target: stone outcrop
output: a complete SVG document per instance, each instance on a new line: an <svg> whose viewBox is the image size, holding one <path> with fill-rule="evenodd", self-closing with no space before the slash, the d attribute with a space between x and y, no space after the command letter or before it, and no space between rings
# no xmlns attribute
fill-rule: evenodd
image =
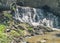
<svg viewBox="0 0 60 43"><path fill-rule="evenodd" d="M22 6L26 6L39 8L46 6L45 5L51 8L52 10L53 8L53 12L58 14L59 16L60 12L60 0L18 0L18 2L20 2L25 5ZM48 9L48 8L47 7L47 9Z"/></svg>
<svg viewBox="0 0 60 43"><path fill-rule="evenodd" d="M46 5L53 9L55 13L59 13L60 15L60 0L9 0L3 1L4 0L0 1L0 4L2 1L3 5L5 3L7 5L9 5L16 2L17 4L18 2L18 6L19 4L24 6L35 7L39 8L45 6Z"/></svg>

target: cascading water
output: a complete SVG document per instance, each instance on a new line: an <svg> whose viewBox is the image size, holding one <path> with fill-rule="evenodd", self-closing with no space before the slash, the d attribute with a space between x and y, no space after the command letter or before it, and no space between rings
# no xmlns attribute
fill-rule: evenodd
<svg viewBox="0 0 60 43"><path fill-rule="evenodd" d="M25 22L30 24L31 25L36 26L41 25L50 27L55 28L60 28L60 26L59 21L60 21L58 17L54 15L53 14L53 13L48 12L44 12L44 10L40 9L33 8L27 7L21 7L16 9L14 18L17 20L19 20L21 22Z"/></svg>

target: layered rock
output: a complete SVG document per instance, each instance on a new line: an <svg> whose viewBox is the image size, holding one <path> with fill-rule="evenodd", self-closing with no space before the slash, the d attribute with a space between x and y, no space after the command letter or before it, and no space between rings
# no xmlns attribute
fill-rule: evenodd
<svg viewBox="0 0 60 43"><path fill-rule="evenodd" d="M19 7L21 8L17 8L14 15L16 15L14 17L15 19L21 21L19 22L24 22L29 24L33 26L43 25L44 26L55 28L60 28L59 20L60 21L59 19L60 17L51 12L46 11L42 9L33 8L27 7Z"/></svg>
<svg viewBox="0 0 60 43"><path fill-rule="evenodd" d="M42 7L46 5L53 9L54 11L60 13L60 9L59 11L60 7L60 0L4 0L6 1L1 0L0 3L2 3L9 6L13 3L18 3L18 5L28 6L33 7L38 7L38 8Z"/></svg>

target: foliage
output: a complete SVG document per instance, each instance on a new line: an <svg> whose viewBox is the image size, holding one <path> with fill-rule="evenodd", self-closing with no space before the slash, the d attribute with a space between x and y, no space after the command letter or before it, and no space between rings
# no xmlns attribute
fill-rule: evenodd
<svg viewBox="0 0 60 43"><path fill-rule="evenodd" d="M17 32L13 30L11 30L10 35L13 37L17 37L21 35Z"/></svg>
<svg viewBox="0 0 60 43"><path fill-rule="evenodd" d="M0 43L8 43L9 42L10 43L11 40L9 39L5 33L0 33Z"/></svg>
<svg viewBox="0 0 60 43"><path fill-rule="evenodd" d="M4 32L6 28L6 26L2 24L0 24L0 43L7 43L11 41L8 37L6 33L4 33Z"/></svg>
<svg viewBox="0 0 60 43"><path fill-rule="evenodd" d="M8 18L10 19L8 20L12 20L12 14L10 14L6 12L4 12L4 16Z"/></svg>
<svg viewBox="0 0 60 43"><path fill-rule="evenodd" d="M27 27L29 28L27 29L32 31L34 29L31 27Z"/></svg>
<svg viewBox="0 0 60 43"><path fill-rule="evenodd" d="M14 11L16 11L16 3L11 3L10 5L10 9Z"/></svg>
<svg viewBox="0 0 60 43"><path fill-rule="evenodd" d="M20 35L23 36L24 36L24 30L19 30Z"/></svg>
<svg viewBox="0 0 60 43"><path fill-rule="evenodd" d="M3 13L4 15L4 19L3 17L4 22L2 22L6 25L9 25L8 21L9 23L9 21L13 21L12 14L11 14L6 11L4 11Z"/></svg>
<svg viewBox="0 0 60 43"><path fill-rule="evenodd" d="M4 31L6 28L6 26L2 24L0 24L0 33L4 32Z"/></svg>
<svg viewBox="0 0 60 43"><path fill-rule="evenodd" d="M19 37L24 35L24 31L23 30L19 30L15 31L16 30L11 30L10 35L13 37Z"/></svg>
<svg viewBox="0 0 60 43"><path fill-rule="evenodd" d="M28 27L28 31L31 33L33 33L33 28L32 27Z"/></svg>
<svg viewBox="0 0 60 43"><path fill-rule="evenodd" d="M32 28L29 24L25 23L21 23L21 24L24 28L25 26L27 30L32 31L33 31L33 26Z"/></svg>

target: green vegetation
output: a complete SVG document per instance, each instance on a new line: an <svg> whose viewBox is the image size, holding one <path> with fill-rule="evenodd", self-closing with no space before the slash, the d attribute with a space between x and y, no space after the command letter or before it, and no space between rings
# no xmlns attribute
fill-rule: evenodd
<svg viewBox="0 0 60 43"><path fill-rule="evenodd" d="M6 17L10 20L12 20L12 14L10 14L6 12L4 12L4 16Z"/></svg>
<svg viewBox="0 0 60 43"><path fill-rule="evenodd" d="M4 24L8 26L12 23L9 21L13 21L12 14L8 13L10 11L6 12L8 11L4 11L3 14L4 15L2 19L3 19L2 25L3 24ZM9 22L10 22L10 23L9 24Z"/></svg>
<svg viewBox="0 0 60 43"><path fill-rule="evenodd" d="M29 24L25 23L20 24L24 27L25 27L25 30L28 30L30 33L33 32L33 26L32 28Z"/></svg>
<svg viewBox="0 0 60 43"><path fill-rule="evenodd" d="M13 37L17 37L21 35L17 32L13 30L10 32L10 35Z"/></svg>
<svg viewBox="0 0 60 43"><path fill-rule="evenodd" d="M24 36L24 30L19 30L20 35L23 36Z"/></svg>
<svg viewBox="0 0 60 43"><path fill-rule="evenodd" d="M28 27L28 31L31 33L33 33L33 28L32 27Z"/></svg>
<svg viewBox="0 0 60 43"><path fill-rule="evenodd" d="M11 43L9 42L11 41L5 33L0 33L0 43L9 43L7 42Z"/></svg>
<svg viewBox="0 0 60 43"><path fill-rule="evenodd" d="M24 30L18 30L14 31L16 30L11 30L10 35L11 36L13 37L11 38L16 37L24 36Z"/></svg>
<svg viewBox="0 0 60 43"><path fill-rule="evenodd" d="M14 2L10 4L10 9L14 11L16 11L16 2Z"/></svg>
<svg viewBox="0 0 60 43"><path fill-rule="evenodd" d="M11 41L8 37L6 33L4 33L4 32L6 28L6 26L2 24L0 24L0 43L7 43Z"/></svg>
<svg viewBox="0 0 60 43"><path fill-rule="evenodd" d="M32 31L34 29L32 27L28 27L28 30Z"/></svg>
<svg viewBox="0 0 60 43"><path fill-rule="evenodd" d="M6 26L1 24L0 25L0 33L3 33L6 28Z"/></svg>

